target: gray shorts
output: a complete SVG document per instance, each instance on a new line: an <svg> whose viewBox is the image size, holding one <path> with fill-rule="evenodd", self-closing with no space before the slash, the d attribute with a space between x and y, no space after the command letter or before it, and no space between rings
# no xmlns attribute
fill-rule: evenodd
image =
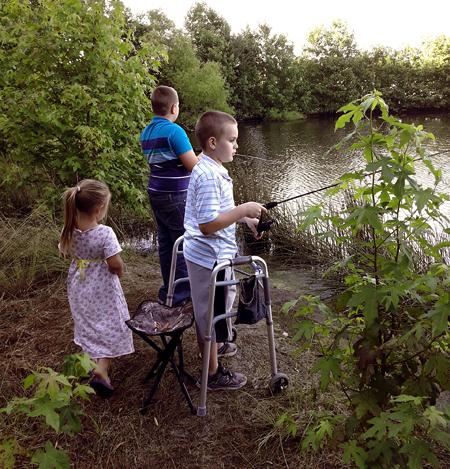
<svg viewBox="0 0 450 469"><path fill-rule="evenodd" d="M212 270L186 260L191 290L191 294L193 305L196 325L197 339L199 343L205 343L206 327L208 308L210 284ZM236 295L236 285L225 286L226 312L230 312ZM229 280L234 279L234 270L230 267L225 268L225 280ZM212 343L216 343L215 332L213 327L212 334Z"/></svg>

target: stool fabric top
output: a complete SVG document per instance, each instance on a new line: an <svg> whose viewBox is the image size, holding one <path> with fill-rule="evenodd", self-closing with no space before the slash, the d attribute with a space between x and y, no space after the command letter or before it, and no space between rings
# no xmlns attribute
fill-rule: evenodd
<svg viewBox="0 0 450 469"><path fill-rule="evenodd" d="M126 322L129 328L149 336L161 335L165 335L191 327L194 321L194 314L192 302L188 302L185 306L171 308L154 301L146 300L140 304L132 318Z"/></svg>

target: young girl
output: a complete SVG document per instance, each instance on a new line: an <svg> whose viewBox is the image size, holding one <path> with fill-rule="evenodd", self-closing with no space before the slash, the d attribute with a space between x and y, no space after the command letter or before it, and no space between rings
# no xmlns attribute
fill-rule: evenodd
<svg viewBox="0 0 450 469"><path fill-rule="evenodd" d="M123 272L123 264L119 254L121 249L114 232L110 227L97 223L105 217L111 196L108 187L101 182L87 179L82 181L75 187L67 189L62 196L65 210L65 219L59 249L64 256L73 258L68 275L68 297L74 323L74 341L99 365L90 384L100 397L110 397L114 391L108 376L108 369L111 359L134 352L132 332L124 322L130 317L119 279Z"/></svg>

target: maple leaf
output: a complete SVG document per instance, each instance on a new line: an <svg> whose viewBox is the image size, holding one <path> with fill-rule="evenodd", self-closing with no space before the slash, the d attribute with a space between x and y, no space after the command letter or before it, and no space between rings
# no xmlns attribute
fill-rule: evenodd
<svg viewBox="0 0 450 469"><path fill-rule="evenodd" d="M314 373L322 371L320 381L320 386L322 391L326 390L327 387L331 380L330 374L332 374L336 380L341 377L341 371L339 367L340 360L333 357L321 357L318 361L313 367L311 371Z"/></svg>
<svg viewBox="0 0 450 469"><path fill-rule="evenodd" d="M351 308L354 307L359 307L363 304L365 305L363 309L363 315L368 327L373 323L378 314L378 293L375 287L370 283L366 283L368 284L358 286L359 290L354 293L352 297L348 300L347 306Z"/></svg>
<svg viewBox="0 0 450 469"><path fill-rule="evenodd" d="M59 430L59 425L60 417L55 411L56 408L60 408L65 406L65 403L58 401L52 402L49 396L45 395L46 396L36 399L35 403L34 410L28 414L31 417L36 417L42 415L46 417L46 423L54 428L57 433Z"/></svg>
<svg viewBox="0 0 450 469"><path fill-rule="evenodd" d="M294 325L294 327L298 328L298 330L291 342L293 344L300 339L304 335L307 340L310 341L311 339L313 330L315 326L314 322L310 320L303 320L303 321Z"/></svg>
<svg viewBox="0 0 450 469"><path fill-rule="evenodd" d="M434 327L434 335L438 336L448 328L448 323L450 311L450 305L447 303L443 303L439 304L436 304L434 309L424 316L432 319Z"/></svg>
<svg viewBox="0 0 450 469"><path fill-rule="evenodd" d="M438 467L439 463L435 455L428 450L435 445L434 443L430 443L423 440L418 440L413 438L410 443L406 443L399 451L401 453L412 453L408 460L407 466L411 469L420 469L423 467L422 462L423 455L433 466Z"/></svg>
<svg viewBox="0 0 450 469"><path fill-rule="evenodd" d="M31 460L31 463L39 463L39 469L68 469L70 466L69 458L66 451L60 451L55 448L50 441L47 441L45 445L45 452L38 450Z"/></svg>
<svg viewBox="0 0 450 469"><path fill-rule="evenodd" d="M60 374L49 368L46 367L47 373L37 373L36 376L40 381L38 391L38 393L41 392L47 393L52 401L56 400L60 391L59 382L65 386L71 387L71 386L66 377Z"/></svg>
<svg viewBox="0 0 450 469"><path fill-rule="evenodd" d="M407 435L411 433L414 429L416 423L420 422L421 418L416 414L413 408L408 406L409 407L401 407L398 412L393 412L390 416L391 420L397 420L401 422L396 425L392 426L388 434L388 438L396 437L398 433L402 432ZM401 406L397 406L398 409Z"/></svg>
<svg viewBox="0 0 450 469"><path fill-rule="evenodd" d="M389 416L386 412L382 412L379 417L375 417L367 421L373 425L360 437L364 439L375 437L380 441L381 441L385 434L387 429L392 425L389 421Z"/></svg>
<svg viewBox="0 0 450 469"><path fill-rule="evenodd" d="M82 410L75 407L75 403L72 400L69 405L64 408L60 414L60 429L65 432L71 436L73 436L72 431L77 432L81 431L81 420L77 415L82 414Z"/></svg>
<svg viewBox="0 0 450 469"><path fill-rule="evenodd" d="M362 448L357 446L357 440L351 440L338 446L344 449L343 462L345 464L353 457L356 465L361 469L365 469L365 461L367 458L367 454Z"/></svg>

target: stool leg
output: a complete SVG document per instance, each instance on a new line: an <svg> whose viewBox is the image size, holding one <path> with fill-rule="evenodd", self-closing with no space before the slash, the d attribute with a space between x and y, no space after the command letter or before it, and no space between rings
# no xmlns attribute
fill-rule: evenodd
<svg viewBox="0 0 450 469"><path fill-rule="evenodd" d="M167 345L167 346L163 351L161 358L161 364L156 374L156 379L153 385L149 395L144 404L144 406L140 413L145 416L147 409L150 404L154 394L155 394L156 390L169 361L172 361L172 356L175 351L177 345L173 338Z"/></svg>
<svg viewBox="0 0 450 469"><path fill-rule="evenodd" d="M187 401L193 415L197 414L196 413L196 409L194 406L188 391L184 382L184 376L186 376L195 382L195 380L184 371L184 367L182 353L182 334L180 334L177 343L179 362L178 366L175 362L173 358L170 360L177 378L180 384L181 389Z"/></svg>

